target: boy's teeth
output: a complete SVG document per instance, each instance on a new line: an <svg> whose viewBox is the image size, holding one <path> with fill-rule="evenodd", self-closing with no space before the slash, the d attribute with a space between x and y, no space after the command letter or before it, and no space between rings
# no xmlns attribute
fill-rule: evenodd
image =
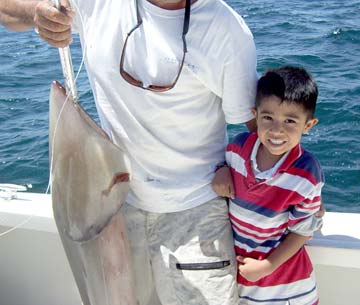
<svg viewBox="0 0 360 305"><path fill-rule="evenodd" d="M278 140L270 139L270 142L273 144L278 144L276 145L281 144L284 142L282 140Z"/></svg>

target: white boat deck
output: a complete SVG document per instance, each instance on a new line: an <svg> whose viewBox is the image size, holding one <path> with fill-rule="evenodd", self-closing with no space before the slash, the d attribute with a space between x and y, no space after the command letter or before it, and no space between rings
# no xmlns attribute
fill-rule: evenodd
<svg viewBox="0 0 360 305"><path fill-rule="evenodd" d="M0 305L81 305L81 301L54 223L50 195L27 193L19 193L18 198L11 200L0 199ZM307 247L313 262L318 280L320 299L320 304L331 305L360 305L360 214L326 212L324 219L324 226L309 243Z"/></svg>

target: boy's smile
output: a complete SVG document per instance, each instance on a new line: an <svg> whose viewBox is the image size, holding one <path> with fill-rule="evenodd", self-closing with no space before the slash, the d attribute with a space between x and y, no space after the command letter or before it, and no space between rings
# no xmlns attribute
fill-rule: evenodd
<svg viewBox="0 0 360 305"><path fill-rule="evenodd" d="M281 101L278 97L274 96L263 98L259 106L254 112L256 119L258 136L262 144L259 149L257 159L260 157L265 161L275 164L285 153L293 148L300 142L302 134L310 130L319 121L315 118L309 119L308 114L302 105L293 102Z"/></svg>

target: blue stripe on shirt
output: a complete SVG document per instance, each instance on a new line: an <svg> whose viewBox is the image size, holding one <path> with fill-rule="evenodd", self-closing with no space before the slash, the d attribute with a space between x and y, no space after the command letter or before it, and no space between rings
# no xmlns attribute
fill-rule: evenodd
<svg viewBox="0 0 360 305"><path fill-rule="evenodd" d="M243 146L243 145L251 134L252 133L245 132L247 133L242 133L237 135L233 140L231 143L233 143L241 147Z"/></svg>
<svg viewBox="0 0 360 305"><path fill-rule="evenodd" d="M280 211L275 211L271 209L266 208L251 202L245 201L238 198L234 198L236 199L231 199L232 203L240 207L245 209L256 213L270 218L277 216L282 213L287 213L289 210L289 208L284 209L286 210Z"/></svg>
<svg viewBox="0 0 360 305"><path fill-rule="evenodd" d="M302 297L313 292L316 288L316 286L315 286L311 289L303 293L292 296L285 298L281 298L263 299L261 300L257 299L247 296L240 296L240 298L247 299L256 302L260 303L265 302L280 302L289 301L292 299L294 299Z"/></svg>
<svg viewBox="0 0 360 305"><path fill-rule="evenodd" d="M248 238L243 237L245 236L239 235L235 232L237 231L233 231L234 239L237 241L250 247L254 250L256 251L256 248L261 247L265 247L274 248L276 245L278 243L285 239L286 235L281 235L280 238L273 240L266 240L262 242L257 242L252 239Z"/></svg>
<svg viewBox="0 0 360 305"><path fill-rule="evenodd" d="M293 164L293 167L301 169L306 171L310 173L315 178L318 183L320 182L324 182L325 178L324 179L324 174L322 170L319 162L312 154L307 151L304 151L303 155Z"/></svg>

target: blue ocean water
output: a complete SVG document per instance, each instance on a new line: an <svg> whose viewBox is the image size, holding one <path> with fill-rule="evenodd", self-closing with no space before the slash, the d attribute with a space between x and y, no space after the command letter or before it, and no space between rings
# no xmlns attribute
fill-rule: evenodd
<svg viewBox="0 0 360 305"><path fill-rule="evenodd" d="M277 0L254 1L227 0L228 4L241 14L254 34L257 50L259 74L268 68L287 64L303 66L310 71L318 82L320 95L316 115L321 121L303 140L303 145L315 154L322 164L326 178L326 184L323 190L323 200L328 211L356 212L360 213L360 27L360 1L327 1L295 0L291 1ZM34 192L46 192L49 174L48 147L48 98L51 81L55 79L62 80L62 74L57 50L47 45L32 31L21 33L13 33L0 26L0 183L11 183L31 185ZM81 104L96 119L96 112L85 69L80 72L77 83ZM81 52L79 42L76 36L71 47L75 70L80 66ZM230 138L240 131L244 127L229 126Z"/></svg>

